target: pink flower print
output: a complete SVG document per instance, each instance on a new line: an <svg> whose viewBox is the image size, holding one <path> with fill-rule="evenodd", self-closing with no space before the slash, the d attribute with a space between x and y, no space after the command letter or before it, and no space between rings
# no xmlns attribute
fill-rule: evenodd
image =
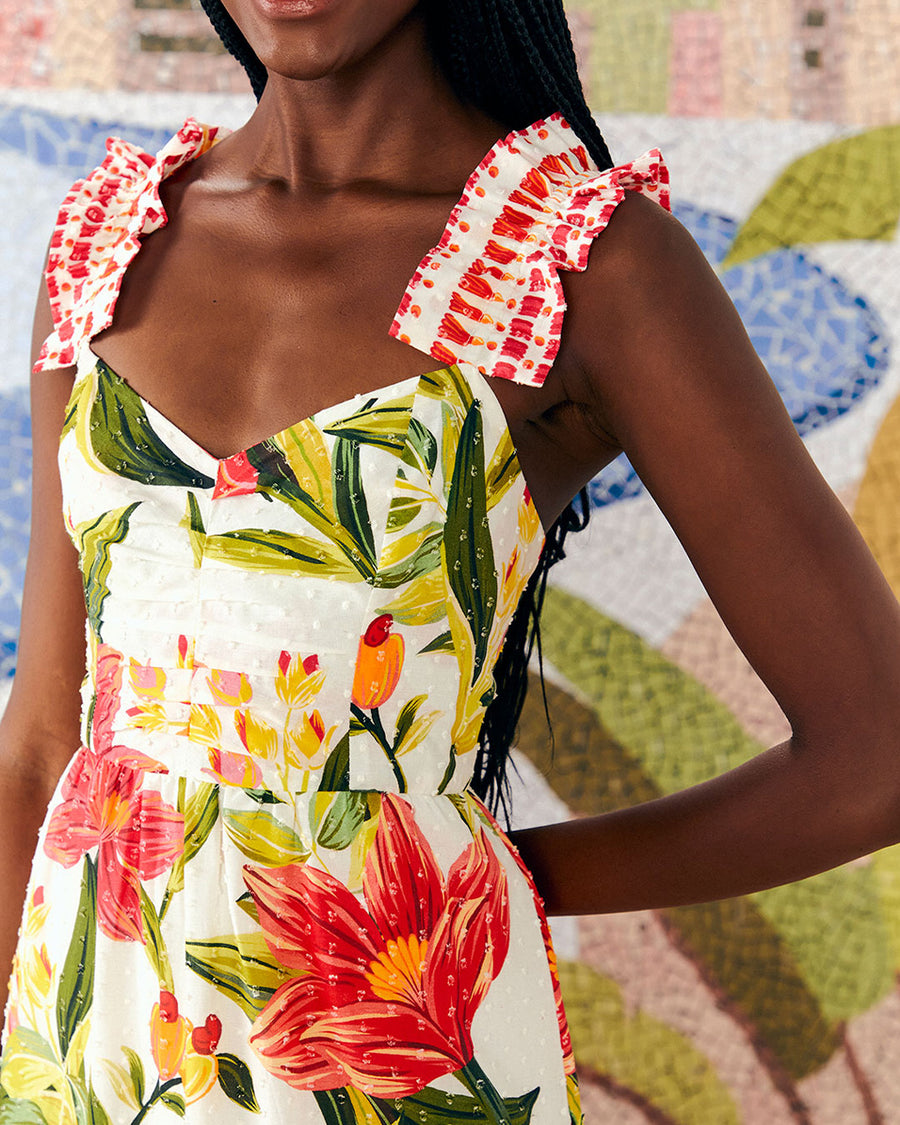
<svg viewBox="0 0 900 1125"><path fill-rule="evenodd" d="M207 683L214 697L223 705L236 707L248 702L252 697L253 692L248 677L243 673L216 669L212 669L207 679Z"/></svg>
<svg viewBox="0 0 900 1125"><path fill-rule="evenodd" d="M143 699L161 701L165 699L166 672L162 669L155 667L149 663L141 664L132 658L129 667L129 675L132 687L136 694Z"/></svg>
<svg viewBox="0 0 900 1125"><path fill-rule="evenodd" d="M50 818L43 849L50 859L71 868L88 852L97 848L98 921L102 931L113 940L144 942L138 881L153 879L169 868L182 853L184 834L183 815L163 801L158 793L140 788L143 772L83 747L70 765L61 789L62 801Z"/></svg>
<svg viewBox="0 0 900 1125"><path fill-rule="evenodd" d="M211 747L207 753L211 768L200 771L221 783L249 788L258 788L262 783L262 774L260 768L249 756L222 750L217 747Z"/></svg>

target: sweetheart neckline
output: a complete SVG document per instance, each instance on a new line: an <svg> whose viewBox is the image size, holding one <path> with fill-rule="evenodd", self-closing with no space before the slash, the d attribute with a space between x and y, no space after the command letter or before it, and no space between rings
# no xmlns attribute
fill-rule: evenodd
<svg viewBox="0 0 900 1125"><path fill-rule="evenodd" d="M85 350L93 367L102 366L112 377L120 382L140 403L145 412L149 411L160 419L215 467L214 479L217 479L220 467L264 446L295 428L348 405L358 399L381 395L407 385L414 385L416 392L424 379L455 367L461 371L466 365L477 373L485 391L496 408L502 421L503 433L509 440L521 476L526 488L532 493L522 470L517 447L513 438L505 412L498 397L485 376L473 365L463 359L452 365L446 365L378 387L356 393L344 400L322 408L314 413L297 420L270 435L223 458L215 457L176 423L135 390L133 386L90 347L90 341L86 342ZM542 537L546 539L548 532L538 514ZM476 403L479 395L471 387ZM468 383L470 376L463 372Z"/></svg>

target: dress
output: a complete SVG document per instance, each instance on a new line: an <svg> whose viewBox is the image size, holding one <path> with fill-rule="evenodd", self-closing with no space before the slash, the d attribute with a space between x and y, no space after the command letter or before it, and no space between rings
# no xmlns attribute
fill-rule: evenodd
<svg viewBox="0 0 900 1125"><path fill-rule="evenodd" d="M190 119L155 158L113 138L104 164L73 187L60 213L47 270L55 324L35 369L78 364L59 449L66 526L79 552L88 612L82 739L51 800L32 867L6 1012L0 1121L72 1125L244 1121L377 1125L483 1122L543 1125L581 1119L574 1067L543 907L516 850L468 787L482 715L494 692L492 670L514 608L540 554L543 533L487 373L539 385L557 352L564 308L556 269L585 269L589 245L628 189L668 202L665 168L655 150L630 165L600 173L563 119L555 116L499 141L474 172L438 246L426 255L406 291L391 332L435 357L439 369L337 403L226 459L213 458L92 353L90 339L110 323L123 274L145 234L166 224L158 190L161 179L214 144L217 132Z"/></svg>

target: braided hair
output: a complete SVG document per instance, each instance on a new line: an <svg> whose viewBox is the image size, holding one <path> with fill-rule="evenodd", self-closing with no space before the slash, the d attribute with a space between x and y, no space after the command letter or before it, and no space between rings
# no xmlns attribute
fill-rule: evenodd
<svg viewBox="0 0 900 1125"><path fill-rule="evenodd" d="M420 0L432 53L459 100L482 110L511 130L520 128L560 111L601 169L613 166L609 151L585 101L562 0ZM495 813L501 811L509 822L509 753L526 695L528 665L535 645L542 665L539 621L550 567L564 557L564 542L570 531L582 530L588 522L588 496L584 489L548 530L540 559L513 616L494 671L496 692L486 711L480 734L471 788ZM265 88L267 71L219 0L200 0L223 45L245 68L257 100Z"/></svg>

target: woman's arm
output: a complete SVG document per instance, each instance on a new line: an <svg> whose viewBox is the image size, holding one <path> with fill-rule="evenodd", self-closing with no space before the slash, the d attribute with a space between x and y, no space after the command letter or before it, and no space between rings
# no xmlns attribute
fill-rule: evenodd
<svg viewBox="0 0 900 1125"><path fill-rule="evenodd" d="M27 882L39 828L61 772L79 744L80 685L85 666L85 607L77 554L64 528L57 453L64 411L74 381L72 368L34 375L32 385L33 480L31 534L25 581L16 675L7 707L0 723L0 981L0 1005L5 1005L8 979ZM33 358L52 326L48 300L43 285L35 317Z"/></svg>
<svg viewBox="0 0 900 1125"><path fill-rule="evenodd" d="M513 834L552 913L608 912L718 899L801 878L900 840L900 607L853 524L812 463L719 281L686 231L656 205L632 195L618 208L584 275L566 275L568 347L584 374L584 403L600 440L623 448L682 542L726 625L787 716L793 733L787 742L709 782L632 809Z"/></svg>

